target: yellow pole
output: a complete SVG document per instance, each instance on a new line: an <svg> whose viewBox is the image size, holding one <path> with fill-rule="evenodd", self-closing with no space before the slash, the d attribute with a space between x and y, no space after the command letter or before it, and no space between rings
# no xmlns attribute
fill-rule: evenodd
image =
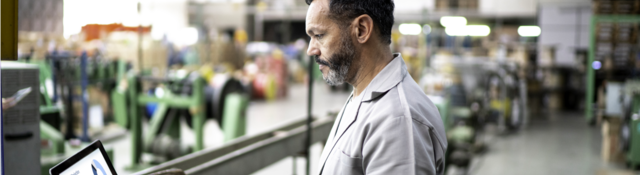
<svg viewBox="0 0 640 175"><path fill-rule="evenodd" d="M17 60L17 55L18 47L17 49L18 37L18 0L2 0L0 3L0 25L2 29L0 31L0 60Z"/></svg>

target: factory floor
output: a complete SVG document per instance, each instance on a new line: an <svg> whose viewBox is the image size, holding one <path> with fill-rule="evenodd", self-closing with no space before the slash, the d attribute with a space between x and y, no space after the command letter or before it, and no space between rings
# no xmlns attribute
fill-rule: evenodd
<svg viewBox="0 0 640 175"><path fill-rule="evenodd" d="M510 175L514 174L523 175L566 175L570 174L591 175L629 175L638 174L624 168L622 164L604 162L601 157L601 146L602 140L600 127L589 126L581 113L556 112L554 113L532 116L528 125L517 133L507 134L499 134L489 126L482 138L488 149L483 153L475 156L467 172L472 175ZM448 174L464 174L464 169L452 168Z"/></svg>
<svg viewBox="0 0 640 175"><path fill-rule="evenodd" d="M553 175L579 174L584 175L597 174L630 175L639 173L629 171L619 164L605 163L601 157L601 139L600 128L588 126L581 113L552 113L542 115L532 116L528 125L517 133L507 134L499 134L493 127L488 127L482 137L487 146L486 152L476 155L468 169L452 167L447 174L452 175L464 174L477 175L536 175L540 174ZM255 134L266 130L276 125L303 118L307 109L307 90L305 85L290 85L288 98L274 101L252 101L249 106L247 116L247 135ZM324 83L317 83L314 87L313 114L317 116L325 115L330 111L337 111L341 108L350 92L331 92ZM257 175L274 175L305 174L306 161L303 157L293 158L289 157L273 164L255 173ZM115 149L114 166L120 174L131 174L124 169L130 162L130 148L129 135L111 144ZM214 147L222 145L223 136L216 122L209 120L205 126L205 147ZM316 172L322 145L316 144L311 147L311 173ZM182 137L184 144L194 144L193 134L183 121Z"/></svg>

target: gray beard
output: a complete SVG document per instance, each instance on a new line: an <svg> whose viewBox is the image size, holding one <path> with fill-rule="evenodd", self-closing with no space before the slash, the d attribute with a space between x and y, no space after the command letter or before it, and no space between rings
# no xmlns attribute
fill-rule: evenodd
<svg viewBox="0 0 640 175"><path fill-rule="evenodd" d="M358 55L355 50L355 46L348 37L348 33L343 33L340 45L340 50L330 57L328 61L330 62L329 71L326 76L323 73L323 78L328 84L333 86L337 85L341 85L346 82L349 70L353 61Z"/></svg>
<svg viewBox="0 0 640 175"><path fill-rule="evenodd" d="M337 85L341 85L346 82L344 81L346 80L349 69L349 67L347 66L341 66L337 69L339 70L329 69L329 71L327 75L324 75L323 73L323 78L328 84L333 86Z"/></svg>

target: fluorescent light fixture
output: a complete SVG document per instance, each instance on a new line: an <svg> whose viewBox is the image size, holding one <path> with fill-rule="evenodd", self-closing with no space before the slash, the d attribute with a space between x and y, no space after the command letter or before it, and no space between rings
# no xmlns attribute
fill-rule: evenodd
<svg viewBox="0 0 640 175"><path fill-rule="evenodd" d="M442 16L440 20L441 25L445 27L446 27L465 26L467 23L467 21L465 17L459 16Z"/></svg>
<svg viewBox="0 0 640 175"><path fill-rule="evenodd" d="M427 24L423 26L423 33L426 35L430 34L431 30L431 26Z"/></svg>
<svg viewBox="0 0 640 175"><path fill-rule="evenodd" d="M419 24L413 23L402 23L404 24L400 24L398 30L399 28L399 32L404 35L416 35L420 34L421 31L422 33L422 28Z"/></svg>
<svg viewBox="0 0 640 175"><path fill-rule="evenodd" d="M470 36L486 36L490 34L490 29L488 26L484 25L469 25L465 27L466 33L466 34Z"/></svg>
<svg viewBox="0 0 640 175"><path fill-rule="evenodd" d="M520 26L518 29L518 34L523 37L536 37L540 35L541 34L541 30L540 27L536 26Z"/></svg>
<svg viewBox="0 0 640 175"><path fill-rule="evenodd" d="M446 27L445 29L445 33L450 36L486 36L490 34L490 29L488 26L484 25L469 25L467 26L460 26Z"/></svg>
<svg viewBox="0 0 640 175"><path fill-rule="evenodd" d="M466 36L467 34L466 30L466 26L455 26L453 27L446 27L445 29L445 33L450 36Z"/></svg>
<svg viewBox="0 0 640 175"><path fill-rule="evenodd" d="M198 31L196 28L190 27L186 27L188 28L183 28L169 33L168 36L168 40L175 43L179 45L191 45L195 44L198 40Z"/></svg>

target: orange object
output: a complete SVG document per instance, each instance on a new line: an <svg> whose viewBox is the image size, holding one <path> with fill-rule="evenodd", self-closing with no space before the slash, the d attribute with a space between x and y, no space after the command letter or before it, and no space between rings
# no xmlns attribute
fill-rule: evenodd
<svg viewBox="0 0 640 175"><path fill-rule="evenodd" d="M135 26L132 27L128 26L124 26L120 23L114 23L112 24L90 24L83 26L81 31L85 34L85 41L90 41L95 39L99 39L103 37L103 35L105 36L112 32L117 31L128 31L137 32L139 27ZM142 32L145 33L150 33L151 29L151 26L143 26L142 28Z"/></svg>

